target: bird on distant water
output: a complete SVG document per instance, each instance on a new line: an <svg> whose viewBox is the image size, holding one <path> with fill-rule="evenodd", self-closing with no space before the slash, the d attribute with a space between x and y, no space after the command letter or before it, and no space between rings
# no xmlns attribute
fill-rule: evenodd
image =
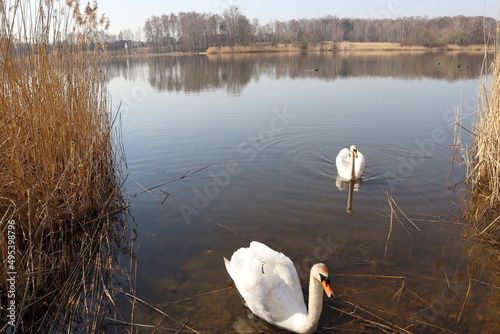
<svg viewBox="0 0 500 334"><path fill-rule="evenodd" d="M337 169L339 176L347 180L355 180L360 179L365 167L365 159L363 155L358 150L356 145L352 145L349 149L345 148L340 151L336 158L336 163Z"/></svg>

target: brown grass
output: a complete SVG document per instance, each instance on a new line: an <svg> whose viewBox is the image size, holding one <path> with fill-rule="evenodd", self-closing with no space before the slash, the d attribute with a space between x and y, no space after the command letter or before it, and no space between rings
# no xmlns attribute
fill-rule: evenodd
<svg viewBox="0 0 500 334"><path fill-rule="evenodd" d="M453 45L444 45L437 47L429 47L418 45L403 45L399 43L377 42L350 42L344 41L342 42L328 42L312 43L308 45L292 44L281 44L277 45L257 44L246 46L239 46L211 47L206 50L207 54L242 53L284 52L315 51L330 51L353 52L390 52L394 51L417 52L448 51L475 52L475 51L484 53L485 45L469 45L465 46Z"/></svg>
<svg viewBox="0 0 500 334"><path fill-rule="evenodd" d="M276 46L263 44L261 45L239 46L229 47L231 46L217 47L211 47L206 50L207 54L232 53L251 53L274 52L297 52L302 50L298 46L290 45L274 45Z"/></svg>
<svg viewBox="0 0 500 334"><path fill-rule="evenodd" d="M468 226L465 237L466 243L465 248L470 261L470 274L474 278L486 275L491 283L492 288L487 300L489 313L484 316L494 332L499 330L500 307L500 56L497 51L492 67L492 82L484 85L479 100L479 108L472 132L472 143L470 147L464 148L464 159L467 167L465 205L465 211L464 216Z"/></svg>
<svg viewBox="0 0 500 334"><path fill-rule="evenodd" d="M467 52L476 51L484 53L485 47L484 45L466 45L468 46L453 45L449 44L433 47L418 45L403 45L399 43L379 42L344 42L335 43L335 50L340 51L417 51L421 52L440 51L458 51Z"/></svg>
<svg viewBox="0 0 500 334"><path fill-rule="evenodd" d="M113 280L113 267L116 262L117 245L122 241L125 225L117 225L123 206L113 141L113 128L108 109L104 74L100 70L101 45L97 37L97 29L106 25L105 16L97 17L95 2L80 10L78 1L29 1L2 2L0 30L0 132L2 136L0 143L0 255L2 259L8 259L8 250L15 249L12 267L4 260L1 264L0 294L3 302L7 297L9 272L15 272L16 331L27 333L61 331L96 332L112 299L112 291L108 290ZM8 221L15 232L15 243L8 244ZM3 322L0 326L2 333L8 326ZM6 305L2 302L2 314Z"/></svg>

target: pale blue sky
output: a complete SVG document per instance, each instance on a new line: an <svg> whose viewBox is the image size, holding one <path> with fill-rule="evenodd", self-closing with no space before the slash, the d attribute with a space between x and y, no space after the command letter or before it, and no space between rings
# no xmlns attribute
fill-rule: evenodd
<svg viewBox="0 0 500 334"><path fill-rule="evenodd" d="M111 22L109 33L117 34L121 30L130 29L135 33L138 27L142 27L147 18L153 15L176 13L183 11L209 12L220 15L226 7L235 5L239 7L242 14L251 19L258 18L261 24L265 24L274 19L285 21L295 18L311 18L335 15L341 18L378 18L385 17L394 18L406 16L427 16L431 17L463 15L470 16L477 16L484 15L496 18L500 0L299 0L161 0L99 0L99 12L107 14Z"/></svg>

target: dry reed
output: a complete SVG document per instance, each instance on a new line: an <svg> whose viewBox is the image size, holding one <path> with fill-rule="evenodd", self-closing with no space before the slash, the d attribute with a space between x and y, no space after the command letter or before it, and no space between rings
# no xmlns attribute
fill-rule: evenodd
<svg viewBox="0 0 500 334"><path fill-rule="evenodd" d="M0 255L3 260L1 264L0 295L2 300L7 300L9 272L15 272L15 331L24 333L61 332L99 332L109 304L113 302L111 285L118 248L123 240L126 223L116 223L122 217L123 201L113 140L113 125L108 112L107 97L104 74L100 70L100 54L102 46L98 38L98 31L107 25L106 17L97 15L97 2L80 9L78 1L18 1L0 1L0 132L2 136L0 143ZM8 222L14 227L15 237L13 267L8 267ZM1 322L0 332L5 331L9 325ZM2 303L2 319L5 315L6 305Z"/></svg>
<svg viewBox="0 0 500 334"><path fill-rule="evenodd" d="M245 46L237 46L211 47L206 50L206 54L244 53L288 52L313 51L330 51L353 52L434 52L452 51L465 52L484 52L485 45L470 45L466 46L450 45L445 45L438 47L428 47L420 45L403 45L399 43L379 42L349 42L345 41L339 42L334 42L326 41L324 42L312 43L305 45L298 43L272 45L268 44L256 44Z"/></svg>
<svg viewBox="0 0 500 334"><path fill-rule="evenodd" d="M486 322L494 332L500 329L500 271L500 116L500 56L497 51L491 67L492 79L489 85L485 83L480 93L478 111L472 132L472 144L468 147L460 145L467 168L466 183L466 190L464 198L464 217L468 225L465 234L466 245L465 249L470 260L469 266L471 277L477 277L484 274L488 276L492 286L490 294L487 299L489 314L485 315ZM485 75L485 81L489 78Z"/></svg>

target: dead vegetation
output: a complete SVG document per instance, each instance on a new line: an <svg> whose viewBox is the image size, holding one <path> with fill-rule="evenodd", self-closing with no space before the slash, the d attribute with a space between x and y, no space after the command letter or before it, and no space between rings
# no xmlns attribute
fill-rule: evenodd
<svg viewBox="0 0 500 334"><path fill-rule="evenodd" d="M497 50L491 68L485 67L491 70L491 81L489 81L487 72L484 76L484 83L480 92L478 109L473 127L470 133L472 140L469 146L459 145L467 169L466 184L466 191L464 197L464 218L468 225L465 235L465 246L466 254L470 260L470 275L476 279L485 276L491 286L490 295L486 298L488 313L483 316L493 332L497 331L500 327L500 222L500 85L500 57Z"/></svg>
<svg viewBox="0 0 500 334"><path fill-rule="evenodd" d="M324 42L312 43L306 46L297 43L279 44L275 45L265 44L257 44L245 46L237 46L211 47L206 50L206 54L248 53L286 52L315 51L361 52L449 52L484 52L485 45L469 45L463 46L447 44L437 47L431 47L419 45L405 45L400 43L378 42L351 42L343 41L341 42ZM493 51L491 48L489 51Z"/></svg>
<svg viewBox="0 0 500 334"><path fill-rule="evenodd" d="M15 333L65 332L98 333L105 315L113 301L114 272L118 255L127 239L127 224L122 220L124 206L114 141L113 120L109 116L104 74L100 69L100 54L103 49L98 37L98 29L106 27L106 16L97 16L97 3L93 2L81 9L79 1L2 1L0 9L0 132L2 136L0 143L0 255L3 260L1 266L0 292L2 301L15 300ZM2 302L2 319L5 319L7 303ZM10 325L1 322L0 331L4 333ZM12 290L16 298L7 297Z"/></svg>

